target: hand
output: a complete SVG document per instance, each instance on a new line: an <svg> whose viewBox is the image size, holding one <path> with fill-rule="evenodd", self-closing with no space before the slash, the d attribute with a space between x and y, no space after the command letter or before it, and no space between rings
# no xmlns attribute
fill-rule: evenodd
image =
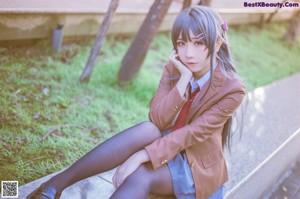
<svg viewBox="0 0 300 199"><path fill-rule="evenodd" d="M113 184L116 189L124 182L126 178L136 170L141 164L150 160L150 158L146 150L144 149L140 151L139 151L131 156L120 166L119 167L114 175L112 180L113 182Z"/></svg>
<svg viewBox="0 0 300 199"><path fill-rule="evenodd" d="M173 50L169 57L169 60L172 61L172 62L179 72L180 72L181 76L183 76L187 78L187 79L191 79L192 75L192 73L179 59L179 57L175 50Z"/></svg>

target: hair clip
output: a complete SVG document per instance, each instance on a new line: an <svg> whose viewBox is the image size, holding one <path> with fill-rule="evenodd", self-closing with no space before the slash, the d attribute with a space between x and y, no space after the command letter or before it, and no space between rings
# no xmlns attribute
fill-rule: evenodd
<svg viewBox="0 0 300 199"><path fill-rule="evenodd" d="M202 33L198 34L200 35L195 36L196 39L200 39L199 40L204 38L206 36Z"/></svg>
<svg viewBox="0 0 300 199"><path fill-rule="evenodd" d="M228 31L228 27L227 22L228 21L224 20L223 24L221 24L222 29L224 32Z"/></svg>

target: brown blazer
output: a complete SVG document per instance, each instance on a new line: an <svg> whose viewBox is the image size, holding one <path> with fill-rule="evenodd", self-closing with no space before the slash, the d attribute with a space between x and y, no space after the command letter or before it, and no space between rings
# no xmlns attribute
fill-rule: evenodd
<svg viewBox="0 0 300 199"><path fill-rule="evenodd" d="M222 141L222 131L225 123L234 113L242 101L245 95L245 89L243 85L239 80L227 77L222 71L220 64L215 69L213 74L211 87L205 96L203 96L210 83L206 83L204 87L197 95L188 114L187 121L185 126L157 140L145 147L150 157L153 168L157 169L175 157L180 151L185 150L187 155L190 166L195 183L196 195L196 199L204 199L208 197L218 189L223 184L228 180L227 167L223 156ZM167 130L185 102L185 98L181 97L176 86L177 81L175 77L180 77L180 73L171 62L167 62L156 94L152 99L150 103L149 119L162 131Z"/></svg>

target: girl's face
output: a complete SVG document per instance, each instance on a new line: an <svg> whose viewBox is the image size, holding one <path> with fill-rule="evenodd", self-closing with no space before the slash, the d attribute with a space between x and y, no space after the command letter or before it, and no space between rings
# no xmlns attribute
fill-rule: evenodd
<svg viewBox="0 0 300 199"><path fill-rule="evenodd" d="M204 43L203 39L202 41L203 36L200 35L196 36L190 31L190 35L191 41L189 41L185 42L182 38L182 34L180 34L177 40L177 52L182 63L190 69L196 79L198 79L202 77L208 70L209 72L210 64L210 60L209 56L207 59L208 51L208 50Z"/></svg>

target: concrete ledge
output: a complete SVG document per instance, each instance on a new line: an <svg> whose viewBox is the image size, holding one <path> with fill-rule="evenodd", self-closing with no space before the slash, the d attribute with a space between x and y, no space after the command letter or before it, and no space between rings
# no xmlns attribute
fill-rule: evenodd
<svg viewBox="0 0 300 199"><path fill-rule="evenodd" d="M91 177L78 182L64 190L60 198L61 199L100 199L108 199L114 193L115 189L112 183L112 178L117 168L111 170ZM40 186L44 182L48 181L52 177L63 171L65 169L54 173L19 187L19 199L25 199L27 195ZM175 199L172 197L163 197L155 195L149 195L148 199Z"/></svg>
<svg viewBox="0 0 300 199"><path fill-rule="evenodd" d="M94 176L78 182L64 190L60 198L63 199L82 199L80 198L96 199L100 198L104 199L108 199L110 196L114 191L115 190L109 179L109 177L110 177L114 174L115 170L110 170L110 171L100 174ZM64 170L61 170L61 171L54 173L19 187L19 199L25 199L27 195L37 188L44 182L48 180L52 177Z"/></svg>
<svg viewBox="0 0 300 199"><path fill-rule="evenodd" d="M300 155L300 149L299 151L300 141L300 128L288 139L278 148L264 161L255 169L243 180L229 192L225 195L225 199L249 199L260 198L264 195L270 191L275 182L279 181L278 180L285 171L290 168L290 167Z"/></svg>

